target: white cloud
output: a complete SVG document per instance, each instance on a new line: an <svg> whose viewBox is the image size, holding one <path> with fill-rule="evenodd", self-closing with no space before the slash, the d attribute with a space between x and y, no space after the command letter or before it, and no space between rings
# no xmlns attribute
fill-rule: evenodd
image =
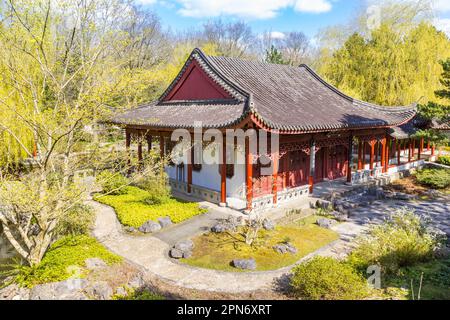
<svg viewBox="0 0 450 320"><path fill-rule="evenodd" d="M144 5L150 5L156 3L157 0L137 0L137 3Z"/></svg>
<svg viewBox="0 0 450 320"><path fill-rule="evenodd" d="M440 19L435 19L433 23L435 27L439 30L444 32L448 35L450 36L450 19L448 18L444 18Z"/></svg>
<svg viewBox="0 0 450 320"><path fill-rule="evenodd" d="M295 11L309 13L323 13L331 10L332 6L331 2L336 0L174 0L182 6L179 12L182 16L197 17L214 17L222 15L229 15L250 18L264 19L276 17L280 10L292 7ZM144 2L149 0L140 0Z"/></svg>
<svg viewBox="0 0 450 320"><path fill-rule="evenodd" d="M274 39L284 39L286 36L283 32L273 31L270 34L271 38Z"/></svg>
<svg viewBox="0 0 450 320"><path fill-rule="evenodd" d="M433 6L436 11L445 12L450 11L450 1L448 0L434 0L433 2Z"/></svg>
<svg viewBox="0 0 450 320"><path fill-rule="evenodd" d="M332 5L330 1L324 0L297 0L294 7L296 11L302 12L315 13L321 13L330 11L332 9Z"/></svg>

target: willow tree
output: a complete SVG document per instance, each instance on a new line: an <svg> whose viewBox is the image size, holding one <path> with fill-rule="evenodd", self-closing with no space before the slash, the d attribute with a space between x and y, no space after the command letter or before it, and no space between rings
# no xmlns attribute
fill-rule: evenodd
<svg viewBox="0 0 450 320"><path fill-rule="evenodd" d="M1 8L2 22L0 28L0 112L10 117L0 117L0 133L8 135L5 159L9 159L13 144L20 147L20 152L30 159L33 166L31 173L11 176L0 166L0 221L5 235L20 255L31 265L38 264L55 237L55 228L62 217L76 204L85 200L86 190L73 182L72 178L76 170L86 167L86 161L101 160L99 155L93 153L83 163L74 151L74 147L85 135L84 128L105 117L109 109L105 102L114 101L114 96L108 88L124 82L119 71L129 69L130 57L123 52L142 52L130 49L130 34L125 28L133 17L133 7L127 2L118 0L106 1L100 0L86 1L68 0L64 1L48 0L29 1L25 0L8 0ZM141 84L137 93L146 89ZM135 57L135 61L142 62L142 58Z"/></svg>
<svg viewBox="0 0 450 320"><path fill-rule="evenodd" d="M440 76L440 66L439 61L450 55L450 42L446 35L427 23L421 23L406 34L402 34L385 23L371 32L369 39L357 33L349 37L342 47L335 52L327 65L322 67L322 74L336 86L345 92L358 98L383 105L407 105L417 101L426 102L434 99L434 91L441 89Z"/></svg>

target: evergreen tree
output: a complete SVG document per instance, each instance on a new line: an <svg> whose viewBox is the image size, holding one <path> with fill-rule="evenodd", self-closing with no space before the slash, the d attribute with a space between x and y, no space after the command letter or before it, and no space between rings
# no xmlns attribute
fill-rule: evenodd
<svg viewBox="0 0 450 320"><path fill-rule="evenodd" d="M265 62L276 64L286 64L286 63L283 59L282 54L273 44L266 52Z"/></svg>
<svg viewBox="0 0 450 320"><path fill-rule="evenodd" d="M436 97L443 99L446 103L442 104L431 101L424 105L419 105L419 114L421 117L429 122L434 121L440 122L441 121L448 121L450 118L450 57L446 60L440 62L443 69L440 81L444 88L436 91L435 92ZM448 142L448 137L442 132L432 128L424 130L420 130L415 136L419 138L423 138L428 140L435 145L442 145Z"/></svg>

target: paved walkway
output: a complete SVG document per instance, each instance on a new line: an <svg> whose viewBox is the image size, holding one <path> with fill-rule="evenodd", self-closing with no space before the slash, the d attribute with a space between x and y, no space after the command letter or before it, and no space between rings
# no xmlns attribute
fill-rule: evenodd
<svg viewBox="0 0 450 320"><path fill-rule="evenodd" d="M209 228L216 219L228 216L228 210L217 210L190 220L153 236L135 236L124 233L115 213L112 208L94 201L88 202L97 211L97 217L94 232L95 237L109 249L113 252L140 266L150 275L155 276L171 284L186 288L213 292L242 293L268 289L275 289L289 272L292 266L273 271L244 273L234 272L225 272L192 267L176 262L168 257L168 252L172 244L180 240L188 238ZM332 229L340 234L340 239L324 247L301 259L298 263L303 262L317 255L343 258L353 247L352 240L366 229L368 225L382 222L388 213L392 213L395 209L406 206L413 208L420 214L429 214L436 225L450 236L450 203L448 196L444 200L436 201L415 201L411 202L397 201L377 201L367 207L362 207L352 210L350 222L335 225Z"/></svg>
<svg viewBox="0 0 450 320"><path fill-rule="evenodd" d="M236 272L226 272L196 268L178 263L168 257L170 246L166 241L171 242L175 240L170 236L161 234L159 238L164 238L166 242L154 236L135 236L124 233L115 213L112 208L94 201L87 202L97 211L97 217L93 235L111 251L140 266L147 272L171 284L185 288L215 292L240 293L268 289L274 289L292 267L287 267L279 270L273 271L242 273ZM310 258L315 255L337 256L349 247L349 240L359 233L362 228L351 223L345 223L338 226L336 230L342 234L342 238L303 258L299 263ZM194 229L201 225L200 219L193 223ZM186 225L178 227L182 229L192 229Z"/></svg>

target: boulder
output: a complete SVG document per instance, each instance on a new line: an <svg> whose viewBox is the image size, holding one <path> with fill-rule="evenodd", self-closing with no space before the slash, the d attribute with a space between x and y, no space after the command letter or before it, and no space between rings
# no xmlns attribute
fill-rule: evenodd
<svg viewBox="0 0 450 320"><path fill-rule="evenodd" d="M145 282L142 274L140 273L138 274L137 274L128 282L128 286L135 289L139 288L143 286L144 286Z"/></svg>
<svg viewBox="0 0 450 320"><path fill-rule="evenodd" d="M169 226L173 224L170 217L168 216L164 217L162 217L158 218L158 221L161 227L164 228Z"/></svg>
<svg viewBox="0 0 450 320"><path fill-rule="evenodd" d="M323 228L329 229L337 223L335 220L325 218L321 218L317 220L317 225Z"/></svg>
<svg viewBox="0 0 450 320"><path fill-rule="evenodd" d="M215 225L211 228L211 231L214 233L224 233L230 231L230 229L228 225L221 223L219 223Z"/></svg>
<svg viewBox="0 0 450 320"><path fill-rule="evenodd" d="M186 259L190 258L192 255L192 251L186 251L184 252L183 253L183 258Z"/></svg>
<svg viewBox="0 0 450 320"><path fill-rule="evenodd" d="M194 243L190 240L184 240L175 244L174 249L177 249L183 252L192 251L194 247Z"/></svg>
<svg viewBox="0 0 450 320"><path fill-rule="evenodd" d="M316 208L321 208L327 210L333 209L332 208L332 203L329 201L321 199L320 199L318 200L317 200L316 204Z"/></svg>
<svg viewBox="0 0 450 320"><path fill-rule="evenodd" d="M85 260L85 262L86 268L89 270L94 270L101 269L107 267L107 265L102 259L98 258L89 258Z"/></svg>
<svg viewBox="0 0 450 320"><path fill-rule="evenodd" d="M333 211L330 215L339 222L347 222L349 220L348 215L337 211Z"/></svg>
<svg viewBox="0 0 450 320"><path fill-rule="evenodd" d="M136 232L136 228L132 227L127 227L126 226L125 231L129 233L133 233Z"/></svg>
<svg viewBox="0 0 450 320"><path fill-rule="evenodd" d="M87 300L87 297L81 292L86 288L88 284L87 280L83 279L69 279L64 281L44 284L40 285L36 285L30 292L30 300Z"/></svg>
<svg viewBox="0 0 450 320"><path fill-rule="evenodd" d="M8 286L1 288L0 289L0 300L29 300L30 296L30 289L21 287L15 283Z"/></svg>
<svg viewBox="0 0 450 320"><path fill-rule="evenodd" d="M175 259L179 259L183 258L183 251L182 251L178 249L172 248L170 251L170 256Z"/></svg>
<svg viewBox="0 0 450 320"><path fill-rule="evenodd" d="M255 270L256 268L256 261L253 259L236 259L232 261L232 265L236 268L244 270Z"/></svg>
<svg viewBox="0 0 450 320"><path fill-rule="evenodd" d="M269 231L274 230L276 225L273 221L269 219L265 219L263 222L263 227L264 229Z"/></svg>
<svg viewBox="0 0 450 320"><path fill-rule="evenodd" d="M161 225L151 220L145 222L138 230L143 233L152 233L161 230Z"/></svg>
<svg viewBox="0 0 450 320"><path fill-rule="evenodd" d="M97 299L102 300L110 300L113 294L113 290L109 284L105 281L97 281L99 282L95 282L86 289L86 292L91 296L92 296Z"/></svg>
<svg viewBox="0 0 450 320"><path fill-rule="evenodd" d="M124 297L128 296L128 292L125 287L122 286L117 288L115 293L117 296Z"/></svg>
<svg viewBox="0 0 450 320"><path fill-rule="evenodd" d="M281 254L288 254L286 253L296 254L298 251L293 245L288 243L289 244L279 244L274 246L273 249L277 252Z"/></svg>

